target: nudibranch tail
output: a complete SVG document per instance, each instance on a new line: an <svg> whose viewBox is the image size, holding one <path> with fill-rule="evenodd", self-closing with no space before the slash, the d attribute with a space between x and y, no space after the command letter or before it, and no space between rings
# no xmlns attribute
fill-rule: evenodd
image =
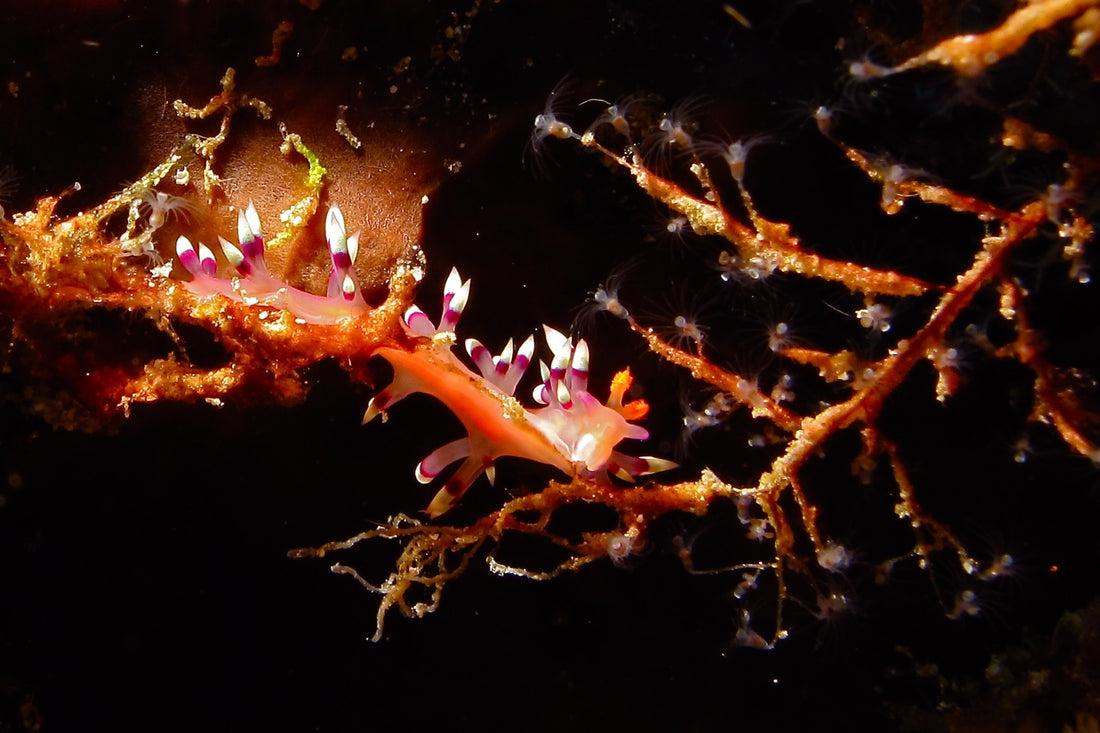
<svg viewBox="0 0 1100 733"><path fill-rule="evenodd" d="M419 307L408 308L402 321L407 335L414 340L411 350L384 346L375 351L394 368L394 381L370 400L363 421L368 422L414 391L433 395L459 418L468 434L435 450L417 465L414 476L422 483L432 483L452 464L462 461L428 505L427 514L434 518L449 510L483 472L493 483L497 458L511 455L547 464L567 474L603 481L609 473L627 480L676 467L674 463L660 458L627 456L614 449L623 439L642 440L650 435L644 428L631 422L644 416L649 408L643 401L622 402L631 382L629 371L620 372L613 382L609 399L605 404L588 391L590 348L585 340L574 341L559 331L544 325L543 332L552 356L550 366L541 361L542 383L534 389L534 398L542 407L526 409L512 396L534 355L535 339L529 335L516 349L511 339L497 356L477 339L466 339L464 346L480 376L459 360L452 350L457 340L455 329L469 298L471 284L452 269L446 281L440 318L437 324Z"/></svg>

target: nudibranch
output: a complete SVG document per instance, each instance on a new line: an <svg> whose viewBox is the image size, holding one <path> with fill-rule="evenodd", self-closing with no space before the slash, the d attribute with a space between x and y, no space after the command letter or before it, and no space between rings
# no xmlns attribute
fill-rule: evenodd
<svg viewBox="0 0 1100 733"><path fill-rule="evenodd" d="M176 252L181 264L193 277L183 285L191 292L199 296L221 295L240 302L269 306L288 311L306 323L329 324L367 312L369 308L351 274L358 247L358 233L348 236L343 216L338 206L331 207L326 217L326 238L331 255L332 267L326 296L316 295L286 284L273 276L266 265L264 240L258 214L251 200L247 207L238 213L238 247L219 236L220 248L239 276L228 280L217 277L217 262L212 251L204 244L193 245L187 237L181 236L177 239Z"/></svg>
<svg viewBox="0 0 1100 733"><path fill-rule="evenodd" d="M426 512L432 519L449 510L483 472L494 483L496 458L508 455L548 464L569 475L605 481L608 472L626 481L675 467L676 463L655 457L635 457L618 452L614 447L624 439L643 440L649 437L648 431L632 422L645 416L649 405L640 400L622 403L632 381L628 369L618 373L612 381L609 399L603 404L587 390L590 350L583 338L576 342L549 326L542 327L553 358L549 366L540 361L542 382L533 390L533 399L542 406L528 410L513 395L532 358L535 341L531 335L516 350L511 339L497 357L476 339L467 339L464 345L480 376L463 364L452 351L457 339L455 329L469 298L470 280L463 281L455 268L445 282L442 310L438 325L415 305L403 315L403 327L413 343L411 350L385 346L374 351L394 368L394 380L371 400L362 421L368 422L411 393L421 392L434 396L460 419L468 435L439 447L419 463L414 473L420 483L430 483L454 462L463 461L431 501Z"/></svg>
<svg viewBox="0 0 1100 733"><path fill-rule="evenodd" d="M512 340L496 357L476 339L466 339L465 347L480 377L452 353L457 339L455 329L469 298L470 286L453 268L445 283L442 312L438 324L414 305L403 314L402 324L411 346L381 346L372 351L393 366L394 380L368 403L364 425L411 393L426 393L438 399L459 418L468 435L436 449L419 463L414 473L419 482L429 484L454 462L463 461L431 501L426 511L432 519L448 511L483 473L494 483L496 460L505 455L551 465L568 475L604 481L610 474L627 481L677 466L663 458L629 456L614 449L623 440L645 440L650 433L633 422L645 416L649 407L643 400L622 401L633 380L626 369L613 378L607 402L601 402L587 390L590 349L583 339L576 342L549 326L542 327L552 356L550 366L540 361L542 382L532 392L539 407L527 409L513 395L534 354L535 340L532 334L516 349ZM260 220L252 202L238 214L238 247L219 237L221 250L238 275L230 279L217 277L217 260L208 246L179 237L176 250L181 264L193 278L182 286L200 297L223 296L239 302L283 309L304 323L331 324L366 313L369 309L351 273L358 246L358 234L348 236L342 212L334 205L326 215L326 236L333 266L326 296L316 295L288 285L271 274L266 265Z"/></svg>

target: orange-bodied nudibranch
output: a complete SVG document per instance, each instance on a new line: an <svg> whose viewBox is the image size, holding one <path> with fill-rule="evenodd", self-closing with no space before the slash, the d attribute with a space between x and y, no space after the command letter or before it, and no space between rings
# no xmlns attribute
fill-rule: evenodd
<svg viewBox="0 0 1100 733"><path fill-rule="evenodd" d="M498 357L475 339L466 339L465 348L480 373L480 377L454 356L455 328L469 297L470 285L453 268L445 284L442 312L438 326L415 305L404 314L403 325L415 344L411 350L383 346L375 351L394 367L394 381L371 400L363 419L366 423L412 392L434 395L461 420L468 436L439 447L419 463L414 474L421 483L430 483L454 462L463 461L431 501L426 512L434 518L449 510L482 473L494 482L496 458L514 456L552 465L566 474L604 480L608 472L626 480L676 467L673 462L653 457L632 457L614 450L622 439L648 439L648 431L630 421L644 417L649 407L640 399L623 405L622 399L632 380L626 369L614 378L609 399L603 404L587 390L589 347L583 339L575 342L550 326L542 327L553 358L549 366L541 362L542 382L532 394L541 407L526 410L513 394L534 353L534 336L529 336L516 350L511 339Z"/></svg>
<svg viewBox="0 0 1100 733"><path fill-rule="evenodd" d="M434 518L449 510L483 472L494 482L496 458L512 455L550 465L569 475L605 481L608 473L627 480L676 467L676 463L658 458L629 456L614 450L619 441L647 439L648 431L632 422L645 416L649 408L641 399L623 404L623 397L632 382L628 369L614 376L608 401L603 404L587 390L589 347L583 339L576 342L549 326L542 327L553 358L549 366L542 362L542 382L532 394L541 407L526 409L513 395L534 353L534 336L528 337L516 351L511 340L500 355L494 357L477 339L465 340L466 349L481 375L477 375L454 355L455 328L469 297L470 285L453 269L445 284L442 313L438 326L416 305L405 312L402 321L412 348L380 347L373 352L393 365L394 381L371 400L364 417L364 424L409 394L419 392L435 396L462 421L468 436L439 447L418 464L414 475L422 483L430 483L452 463L463 461L428 505L427 513ZM216 258L204 244L194 245L182 235L177 242L177 257L193 278L183 286L201 297L216 296L286 310L305 323L334 324L370 310L351 274L359 236L348 236L341 211L333 205L326 216L326 236L333 264L326 296L312 294L284 283L268 272L259 217L251 202L238 216L238 247L219 237L222 252L238 273L233 279L218 278Z"/></svg>

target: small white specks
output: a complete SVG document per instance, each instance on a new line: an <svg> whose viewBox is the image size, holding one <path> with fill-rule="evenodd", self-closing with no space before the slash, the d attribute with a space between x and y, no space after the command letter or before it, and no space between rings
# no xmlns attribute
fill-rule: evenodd
<svg viewBox="0 0 1100 733"><path fill-rule="evenodd" d="M426 205L429 201L429 196L425 194L426 195L423 195L421 199L421 203L422 205Z"/></svg>

